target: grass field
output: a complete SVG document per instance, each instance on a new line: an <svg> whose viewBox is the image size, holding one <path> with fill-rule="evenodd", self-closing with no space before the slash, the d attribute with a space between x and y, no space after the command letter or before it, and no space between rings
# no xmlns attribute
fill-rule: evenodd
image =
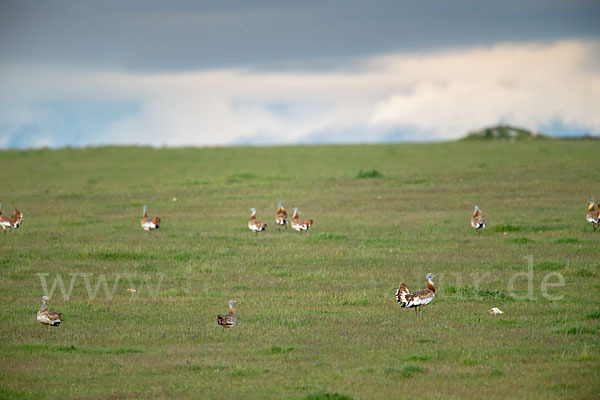
<svg viewBox="0 0 600 400"><path fill-rule="evenodd" d="M2 211L8 215L17 206L25 215L21 228L0 236L0 311L0 398L73 398L313 399L466 398L593 399L600 393L600 235L584 220L589 197L600 199L600 142L546 140L514 143L487 141L397 145L187 149L101 148L0 152ZM413 310L401 309L394 296L398 284L404 280L410 289L424 289L426 273L436 273L436 297L417 319ZM313 229L301 235L290 229L278 231L273 219L278 201L315 221ZM64 324L49 331L34 318L45 290L55 286L48 306L63 313ZM228 299L237 299L238 327L222 332L215 315L227 311ZM163 220L160 230L145 233L139 225L143 205ZM482 208L489 228L477 235L469 225L474 203ZM258 237L246 227L252 206L269 226ZM495 305L506 313L495 318L486 312Z"/></svg>

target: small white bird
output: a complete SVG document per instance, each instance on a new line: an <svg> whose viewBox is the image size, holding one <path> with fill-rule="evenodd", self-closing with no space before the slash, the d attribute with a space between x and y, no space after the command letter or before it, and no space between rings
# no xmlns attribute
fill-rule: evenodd
<svg viewBox="0 0 600 400"><path fill-rule="evenodd" d="M40 309L37 313L37 320L41 323L48 326L48 330L52 326L58 326L62 323L62 318L61 314L47 308L46 305L46 301L50 299L46 296L42 296L42 305Z"/></svg>
<svg viewBox="0 0 600 400"><path fill-rule="evenodd" d="M488 311L489 314L493 315L497 315L504 314L504 312L498 308L496 307L494 307L489 310Z"/></svg>

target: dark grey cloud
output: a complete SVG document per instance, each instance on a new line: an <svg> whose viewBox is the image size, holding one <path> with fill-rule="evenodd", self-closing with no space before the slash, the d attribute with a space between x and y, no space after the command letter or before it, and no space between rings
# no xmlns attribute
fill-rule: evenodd
<svg viewBox="0 0 600 400"><path fill-rule="evenodd" d="M510 41L546 41L577 38L596 38L600 36L600 2L580 0L486 1L477 0L441 1L422 0L418 1L311 1L293 2L271 1L153 1L143 0L121 1L55 1L5 0L0 7L0 63L47 63L147 71L174 71L243 66L267 68L339 66L339 59L368 56L384 52L426 50L451 46L459 47Z"/></svg>

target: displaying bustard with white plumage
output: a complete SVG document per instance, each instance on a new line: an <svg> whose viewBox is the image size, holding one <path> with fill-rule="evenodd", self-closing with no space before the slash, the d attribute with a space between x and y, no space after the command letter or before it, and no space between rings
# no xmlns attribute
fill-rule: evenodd
<svg viewBox="0 0 600 400"><path fill-rule="evenodd" d="M62 321L61 313L56 312L47 308L46 301L50 299L46 296L42 296L42 304L40 309L37 313L37 320L41 323L48 326L48 330L52 326L56 327L60 325Z"/></svg>
<svg viewBox="0 0 600 400"><path fill-rule="evenodd" d="M143 229L147 231L160 228L160 224L161 220L159 217L151 218L148 216L146 204L143 207L143 216L141 220L141 225Z"/></svg>
<svg viewBox="0 0 600 400"><path fill-rule="evenodd" d="M291 227L296 230L300 233L305 230L309 230L311 227L313 223L313 219L304 220L300 219L299 215L299 211L298 208L294 208L294 213L292 217L291 223Z"/></svg>
<svg viewBox="0 0 600 400"><path fill-rule="evenodd" d="M486 224L483 215L482 210L476 205L475 204L474 211L471 221L471 226L479 233L480 229L486 228Z"/></svg>
<svg viewBox="0 0 600 400"><path fill-rule="evenodd" d="M404 282L402 282L396 293L396 297L398 302L402 303L401 308L415 308L415 314L420 313L421 311L421 307L431 303L435 296L435 287L433 279L436 276L429 272L426 277L428 285L427 289L420 290L412 293L411 294Z"/></svg>
<svg viewBox="0 0 600 400"><path fill-rule="evenodd" d="M15 208L15 214L12 216L6 216L2 214L1 209L1 202L0 205L0 225L3 229L5 234L7 229L18 229L23 220L23 216L22 212Z"/></svg>
<svg viewBox="0 0 600 400"><path fill-rule="evenodd" d="M266 230L267 224L256 219L256 209L251 207L250 212L251 210L251 215L248 224L248 228L254 232L258 235L258 232Z"/></svg>
<svg viewBox="0 0 600 400"><path fill-rule="evenodd" d="M221 314L217 316L217 323L223 328L229 328L233 327L237 325L237 318L234 312L233 308L233 304L238 302L234 300L230 300L229 303L229 312L226 314Z"/></svg>

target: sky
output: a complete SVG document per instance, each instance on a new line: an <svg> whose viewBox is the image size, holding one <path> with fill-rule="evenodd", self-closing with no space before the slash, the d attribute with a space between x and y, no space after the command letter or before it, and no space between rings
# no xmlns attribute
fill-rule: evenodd
<svg viewBox="0 0 600 400"><path fill-rule="evenodd" d="M509 124L555 136L600 135L600 0L559 0L355 1L164 1L152 0L110 1L4 0L0 5L0 148L25 148L112 145L201 146L416 142L453 140L486 126Z"/></svg>

